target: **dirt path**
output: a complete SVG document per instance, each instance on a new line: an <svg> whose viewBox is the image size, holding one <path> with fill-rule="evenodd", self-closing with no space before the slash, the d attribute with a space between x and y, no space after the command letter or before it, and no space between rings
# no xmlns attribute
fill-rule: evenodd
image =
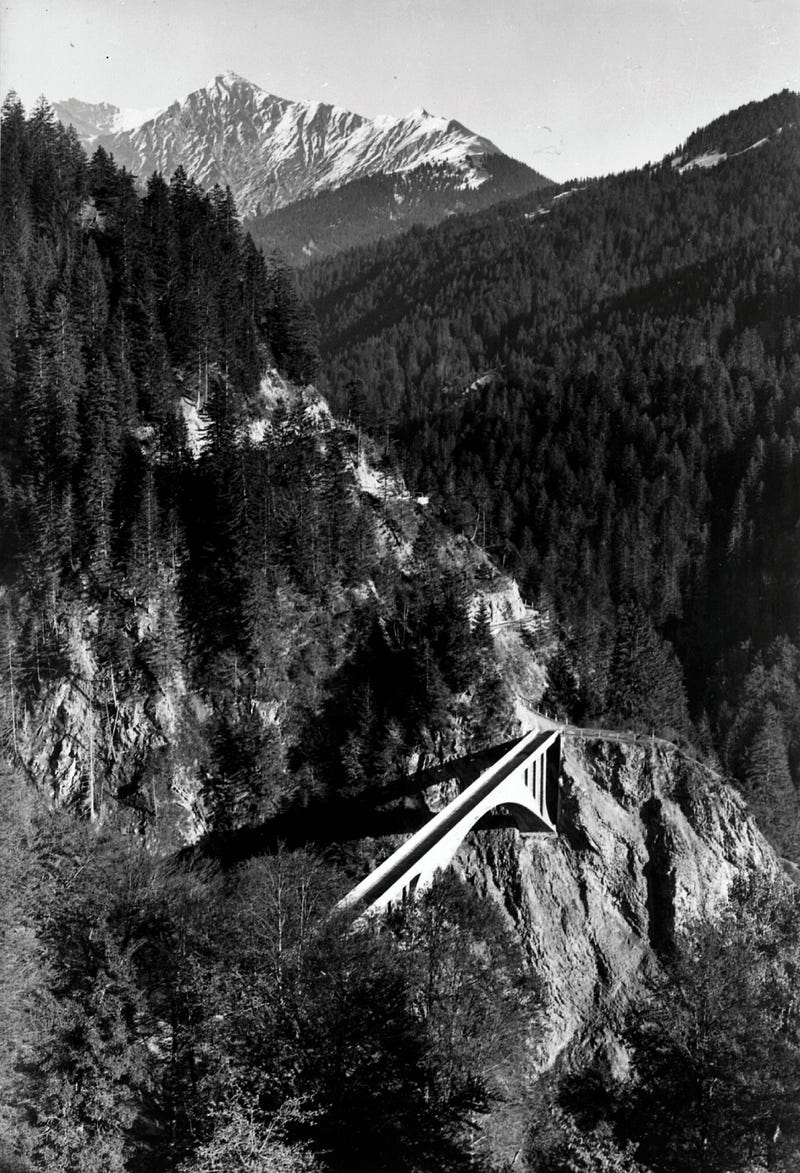
<svg viewBox="0 0 800 1173"><path fill-rule="evenodd" d="M671 751L698 765L715 777L724 782L728 781L723 774L698 757L696 753L683 748L675 743L666 739L640 733L610 730L596 727L586 727L578 726L553 718L530 705L526 698L520 697L530 713L542 727L561 731L586 741L601 740L644 747L660 747Z"/></svg>

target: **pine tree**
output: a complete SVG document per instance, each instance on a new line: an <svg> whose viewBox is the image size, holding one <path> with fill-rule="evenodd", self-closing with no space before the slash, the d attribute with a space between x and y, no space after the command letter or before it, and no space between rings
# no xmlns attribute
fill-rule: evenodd
<svg viewBox="0 0 800 1173"><path fill-rule="evenodd" d="M628 605L620 611L610 665L606 699L606 711L620 722L634 721L652 729L685 731L688 725L685 695L680 667L672 649L656 632L646 612L640 607Z"/></svg>
<svg viewBox="0 0 800 1173"><path fill-rule="evenodd" d="M117 386L105 357L101 356L90 376L84 399L82 427L83 439L83 475L81 479L82 535L89 567L102 581L109 571L114 552L112 548L112 533L115 489L118 482L118 465L121 447L121 434Z"/></svg>
<svg viewBox="0 0 800 1173"><path fill-rule="evenodd" d="M742 774L742 788L765 835L781 852L792 855L800 842L797 829L800 804L790 773L783 722L774 705L766 703L755 720L755 727L745 749Z"/></svg>
<svg viewBox="0 0 800 1173"><path fill-rule="evenodd" d="M85 373L77 342L69 304L64 294L58 294L48 319L42 351L37 364L37 379L40 383L44 417L41 424L42 432L39 441L44 472L60 486L65 486L70 480L79 456L79 405L85 390Z"/></svg>
<svg viewBox="0 0 800 1173"><path fill-rule="evenodd" d="M271 297L268 325L270 343L277 365L293 381L303 384L313 382L319 368L319 338L317 322L311 309L298 293L290 269L274 254L269 261L269 285Z"/></svg>
<svg viewBox="0 0 800 1173"><path fill-rule="evenodd" d="M147 1012L136 969L135 925L148 904L149 867L142 867L137 849L111 837L97 838L93 831L64 816L52 815L40 820L35 841L39 888L36 905L36 929L44 953L43 964L48 990L39 1007L26 1072L25 1101L35 1106L29 1125L27 1150L37 1166L48 1171L122 1173L128 1166L132 1142L131 1129L152 1086L152 1063L142 1034Z"/></svg>
<svg viewBox="0 0 800 1173"><path fill-rule="evenodd" d="M633 1015L629 1039L632 1046L633 1078L621 1094L619 1116L620 1132L637 1142L639 1158L657 1173L692 1169L699 1173L764 1166L778 1169L782 1157L795 1160L800 1136L800 1121L794 1089L800 1068L797 1011L792 991L796 954L797 903L791 893L768 893L755 888L741 894L743 903L734 905L714 924L698 925L685 936L650 1002Z"/></svg>
<svg viewBox="0 0 800 1173"><path fill-rule="evenodd" d="M37 870L33 849L33 825L36 802L31 790L11 770L4 770L0 776L0 884L4 893L0 908L0 1003L4 1008L0 1020L0 1131L20 1151L26 1129L22 1106L25 1101L25 1072L31 1061L35 1041L33 1008L45 990L46 970L41 963L41 952L36 930L36 908L39 895Z"/></svg>

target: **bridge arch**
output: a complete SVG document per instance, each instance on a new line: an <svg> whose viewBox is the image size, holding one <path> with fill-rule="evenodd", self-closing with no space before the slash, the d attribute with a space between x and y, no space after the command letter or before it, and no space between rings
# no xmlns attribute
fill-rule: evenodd
<svg viewBox="0 0 800 1173"><path fill-rule="evenodd" d="M521 832L556 834L558 820L561 743L560 730L525 735L514 746L408 840L340 902L339 909L353 909L364 915L376 912L400 898L408 897L430 885L436 873L448 866L466 836L485 815L499 808L507 809Z"/></svg>

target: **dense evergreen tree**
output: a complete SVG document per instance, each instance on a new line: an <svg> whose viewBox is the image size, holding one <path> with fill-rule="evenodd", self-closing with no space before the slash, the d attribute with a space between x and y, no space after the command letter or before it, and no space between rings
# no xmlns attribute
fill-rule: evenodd
<svg viewBox="0 0 800 1173"><path fill-rule="evenodd" d="M557 198L542 194L313 264L303 272L302 284L321 320L325 387L338 411L351 411L358 388L358 417L376 433L392 435L413 490L429 495L449 523L481 543L516 574L529 598L546 589L562 627L561 648L552 662L551 701L585 720L609 717L687 730L685 707L699 724L706 713L717 748L740 779L745 775L746 739L729 739L727 705L755 662L777 638L797 644L797 452L800 448L797 307L800 290L800 244L797 95L786 92L740 109L691 136L681 149L684 162L711 149L728 155L716 168L680 170L673 157L629 173L571 187ZM628 604L638 607L640 634L618 630ZM639 668L622 663L634 636L653 646L633 652ZM787 803L781 844L792 838L795 803ZM793 787L798 788L800 759L788 752ZM631 678L649 660L650 677ZM661 639L675 648L679 669ZM736 652L748 640L748 657Z"/></svg>
<svg viewBox="0 0 800 1173"><path fill-rule="evenodd" d="M43 103L29 119L11 97L4 108L10 145L0 184L4 221L0 278L5 332L0 367L2 526L17 606L13 607L14 715L42 704L61 679L73 682L69 702L85 708L78 783L71 782L71 796L100 820L110 817L109 798L145 827L168 796L175 743L193 735L205 825L228 831L269 818L286 802L343 787L360 789L397 771L401 758L418 748L441 749L478 688L474 719L505 735L511 709L484 635L471 632L467 611L469 579L438 564L439 531L433 522L405 579L381 550L374 508L353 473L363 453L362 437L319 413L313 391L287 391L284 379L308 383L318 366L316 325L290 271L276 255L266 261L240 227L229 191L203 192L180 167L168 182L154 175L140 197L131 178L102 148L86 161ZM125 752L119 692L141 704L154 727L148 751ZM348 623L324 619L314 640L305 633L307 618L333 605L340 617L354 604ZM362 588L368 579L379 585L367 622ZM201 720L186 701L187 687L206 709ZM320 730L321 708L331 723Z"/></svg>
<svg viewBox="0 0 800 1173"><path fill-rule="evenodd" d="M647 614L642 608L627 606L619 611L616 634L610 660L606 696L606 703L612 718L622 724L639 721L651 729L685 731L688 720L685 707L685 696L680 668L672 648L656 632Z"/></svg>
<svg viewBox="0 0 800 1173"><path fill-rule="evenodd" d="M453 214L475 211L523 193L551 186L549 181L526 166L505 156L487 155L482 162L482 169L487 175L485 181L476 187L466 187L447 165L424 164L407 171L369 176L296 202L265 215L258 211L246 221L247 230L265 250L277 248L294 267L301 267L311 260L376 240L403 234L416 224L434 224Z"/></svg>
<svg viewBox="0 0 800 1173"><path fill-rule="evenodd" d="M356 483L365 427L398 445L414 483L452 523L519 573L558 634L549 664L551 701L565 713L682 733L689 730L683 676L698 720L708 708L719 750L776 842L794 852L794 782L800 768L800 657L795 645L800 364L796 135L792 97L713 129L716 144L733 155L775 115L787 119L783 135L712 174L680 174L669 163L574 191L541 213L537 199L335 262L306 280L324 320L330 387L354 428L327 419L308 391L281 406L285 378L306 384L318 371L317 326L294 278L276 255L266 261L241 229L228 191L205 193L184 173L150 179L144 197L102 149L89 162L42 102L29 118L13 96L3 106L3 170L0 176L0 500L4 549L0 666L2 736L12 755L42 709L81 730L69 796L88 822L34 809L13 777L0 791L0 874L12 896L0 913L2 1126L41 1169L210 1172L234 1158L253 1169L410 1170L480 1168L466 1126L492 1100L523 1040L534 994L498 919L456 884L442 885L383 932L348 933L329 911L345 882L313 859L282 853L224 873L165 869L144 848L162 829L159 811L177 794L212 833L232 833L320 796L363 794L396 776L412 753L434 755L511 732L513 705L493 659L487 609L471 613L475 582L440 556L442 526L395 501L418 534L402 565L392 557L391 458L381 471L381 508ZM632 1081L604 1089L604 1112L564 1116L529 1163L544 1169L712 1169L793 1159L797 1133L796 912L751 893L752 905L679 943L662 985L631 1029ZM61 798L55 752L47 760L55 807ZM138 743L130 713L157 733Z"/></svg>
<svg viewBox="0 0 800 1173"><path fill-rule="evenodd" d="M625 1079L615 1079L600 1068L573 1073L560 1080L558 1099L568 1115L568 1131L591 1137L599 1131L652 1173L712 1173L717 1170L787 1169L796 1164L800 1135L796 1090L800 1058L800 1035L795 993L797 958L797 891L784 887L770 890L758 881L737 890L729 906L716 912L715 918L686 927L645 1001L629 1012L627 1036L632 1068ZM630 1167L611 1163L609 1169Z"/></svg>

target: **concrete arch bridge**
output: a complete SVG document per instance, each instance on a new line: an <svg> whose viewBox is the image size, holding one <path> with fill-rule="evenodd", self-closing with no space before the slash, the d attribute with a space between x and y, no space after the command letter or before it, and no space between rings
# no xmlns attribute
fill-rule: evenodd
<svg viewBox="0 0 800 1173"><path fill-rule="evenodd" d="M559 783L561 768L561 730L527 733L453 800L433 817L386 860L354 888L339 904L339 910L351 910L359 916L371 915L428 887L437 872L448 866L465 837L484 816L500 807L509 813L521 832L552 835L556 833L559 809Z"/></svg>

